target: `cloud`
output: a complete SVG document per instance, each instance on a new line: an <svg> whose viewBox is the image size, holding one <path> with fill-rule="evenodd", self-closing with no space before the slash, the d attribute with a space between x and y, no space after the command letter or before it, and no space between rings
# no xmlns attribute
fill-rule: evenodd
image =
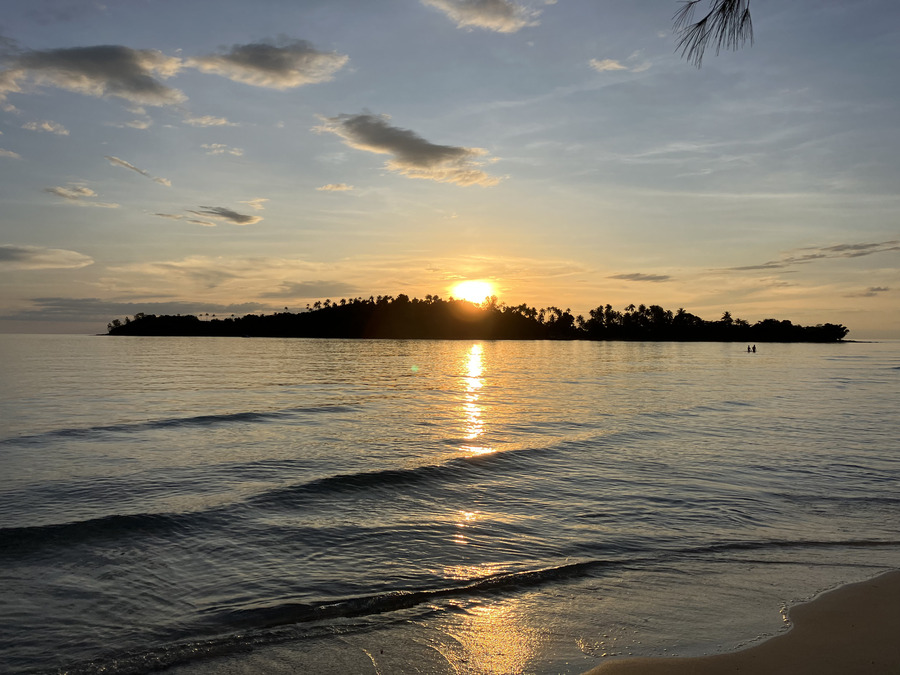
<svg viewBox="0 0 900 675"><path fill-rule="evenodd" d="M256 198L251 200L243 201L239 201L239 203L248 205L255 210L265 210L265 203L270 200L267 198Z"/></svg>
<svg viewBox="0 0 900 675"><path fill-rule="evenodd" d="M209 299L209 291L215 291L215 296L246 299L251 294L246 292L246 285L263 277L268 291L274 286L261 268L248 269L241 264L246 260L193 255L179 260L149 261L107 267L112 276L99 281L116 294L138 295L145 297L188 297L192 299L203 298Z"/></svg>
<svg viewBox="0 0 900 675"><path fill-rule="evenodd" d="M112 165L132 170L156 182L171 188L171 181L164 178L155 177L145 170L141 169L126 161L114 156L104 156Z"/></svg>
<svg viewBox="0 0 900 675"><path fill-rule="evenodd" d="M96 194L92 189L81 186L72 186L68 188L58 187L45 188L44 191L61 197L65 199L75 201L87 197L97 196Z"/></svg>
<svg viewBox="0 0 900 675"><path fill-rule="evenodd" d="M227 126L240 126L236 123L229 122L226 118L210 116L206 116L185 118L183 122L191 126L200 127Z"/></svg>
<svg viewBox="0 0 900 675"><path fill-rule="evenodd" d="M318 280L319 281L292 282L282 282L278 290L264 293L260 295L265 298L298 299L306 299L336 296L349 296L359 292L359 288L343 282Z"/></svg>
<svg viewBox="0 0 900 675"><path fill-rule="evenodd" d="M593 58L589 60L589 65L595 70L599 72L622 70L628 70L628 67L613 59L606 59L600 60Z"/></svg>
<svg viewBox="0 0 900 675"><path fill-rule="evenodd" d="M74 251L33 246L0 245L0 269L77 269L93 264L94 260L88 256Z"/></svg>
<svg viewBox="0 0 900 675"><path fill-rule="evenodd" d="M413 131L388 125L389 116L365 114L354 115L344 114L329 118L322 117L323 124L315 128L316 131L333 133L342 138L347 146L374 153L394 155L384 166L407 177L453 183L463 186L475 185L492 186L500 182L500 178L491 176L480 169L484 162L478 160L488 154L485 149L439 145L428 142Z"/></svg>
<svg viewBox="0 0 900 675"><path fill-rule="evenodd" d="M0 319L10 320L98 322L102 325L114 318L133 315L140 312L163 315L215 313L221 315L235 314L242 315L259 310L262 306L258 303L218 304L203 302L161 301L142 302L107 300L95 298L76 298L43 297L29 299L37 306L33 309L22 310L14 314L0 316Z"/></svg>
<svg viewBox="0 0 900 675"><path fill-rule="evenodd" d="M607 278L622 280L641 282L661 282L671 280L672 277L668 275L662 275L638 273L625 273L611 276Z"/></svg>
<svg viewBox="0 0 900 675"><path fill-rule="evenodd" d="M164 106L178 104L187 99L181 91L163 85L160 81L176 74L183 65L180 59L166 56L157 50L138 50L116 45L89 46L24 52L12 59L7 69L0 72L0 101L9 93L24 93L28 86L50 86L94 97L117 97L139 105Z"/></svg>
<svg viewBox="0 0 900 675"><path fill-rule="evenodd" d="M433 7L443 12L451 19L456 22L459 28L481 28L502 33L514 33L525 27L538 25L537 18L541 12L507 0L421 0L424 5Z"/></svg>
<svg viewBox="0 0 900 675"><path fill-rule="evenodd" d="M354 187L345 183L341 183L337 184L327 184L316 188L317 191L328 191L335 192L348 191L352 191Z"/></svg>
<svg viewBox="0 0 900 675"><path fill-rule="evenodd" d="M217 223L206 220L195 219L179 214L156 213L152 215L164 218L175 220L183 220L188 223L200 225L206 227L216 227Z"/></svg>
<svg viewBox="0 0 900 675"><path fill-rule="evenodd" d="M883 242L871 243L841 244L823 247L810 247L798 249L783 255L781 259L754 265L727 268L732 271L744 271L782 269L826 259L855 258L886 252L900 250L900 240L892 240Z"/></svg>
<svg viewBox="0 0 900 675"><path fill-rule="evenodd" d="M875 297L880 294L890 291L890 288L886 287L868 287L865 291L853 294L849 294L845 296L850 298L857 297Z"/></svg>
<svg viewBox="0 0 900 675"><path fill-rule="evenodd" d="M50 121L37 122L33 121L23 125L22 128L28 130L53 133L53 134L66 136L70 133L63 125Z"/></svg>
<svg viewBox="0 0 900 675"><path fill-rule="evenodd" d="M1 148L0 149L0 157L5 157L15 159L21 159L21 155L15 152Z"/></svg>
<svg viewBox="0 0 900 675"><path fill-rule="evenodd" d="M348 56L332 52L323 52L316 49L307 41L282 38L275 42L262 42L233 46L228 53L187 59L186 64L203 72L217 74L234 81L255 86L283 90L331 80L333 76L348 60Z"/></svg>
<svg viewBox="0 0 900 675"><path fill-rule="evenodd" d="M205 206L201 205L199 211L191 210L187 210L191 213L202 216L209 216L215 219L225 220L237 225L249 225L256 224L264 219L259 216L241 214L225 207L213 206Z"/></svg>
<svg viewBox="0 0 900 675"><path fill-rule="evenodd" d="M593 58L588 61L589 66L598 72L623 71L638 73L648 70L652 65L652 63L642 58L642 52L639 50L632 53L626 60L631 66L614 59L599 59Z"/></svg>
<svg viewBox="0 0 900 675"><path fill-rule="evenodd" d="M242 156L244 152L242 148L231 148L224 144L220 144L202 144L201 147L207 150L207 155L220 155L226 153L237 156Z"/></svg>
<svg viewBox="0 0 900 675"><path fill-rule="evenodd" d="M84 186L71 184L67 187L49 187L44 189L45 192L55 195L80 206L84 206L104 208L118 208L120 204L89 201L84 200L97 196L97 193L91 189Z"/></svg>

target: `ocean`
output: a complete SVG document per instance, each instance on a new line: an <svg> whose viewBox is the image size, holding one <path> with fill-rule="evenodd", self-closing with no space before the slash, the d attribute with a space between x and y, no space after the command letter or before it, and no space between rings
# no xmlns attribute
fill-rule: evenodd
<svg viewBox="0 0 900 675"><path fill-rule="evenodd" d="M762 344L751 354L743 344L508 341L489 342L0 335L0 673L376 673L579 673L620 655L716 654L786 630L785 608L824 590L900 567L900 343Z"/></svg>

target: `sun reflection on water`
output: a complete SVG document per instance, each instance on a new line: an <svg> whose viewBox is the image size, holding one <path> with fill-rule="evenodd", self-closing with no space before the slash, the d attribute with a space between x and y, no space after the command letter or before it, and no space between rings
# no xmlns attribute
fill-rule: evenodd
<svg viewBox="0 0 900 675"><path fill-rule="evenodd" d="M461 449L472 454L484 454L493 452L493 448L482 445L477 442L484 433L485 427L483 416L485 408L479 403L480 397L480 391L484 385L483 345L476 342L468 351L465 358L463 372L463 379L465 386L464 401L462 405L464 432L464 439L470 443L462 445Z"/></svg>
<svg viewBox="0 0 900 675"><path fill-rule="evenodd" d="M451 663L461 657L462 663L455 664L457 672L488 673L524 673L539 650L542 640L541 631L534 626L526 611L516 603L508 601L501 603L492 603L467 607L465 611L465 618L462 624L446 628L448 635L455 639L461 650L456 659L450 657Z"/></svg>

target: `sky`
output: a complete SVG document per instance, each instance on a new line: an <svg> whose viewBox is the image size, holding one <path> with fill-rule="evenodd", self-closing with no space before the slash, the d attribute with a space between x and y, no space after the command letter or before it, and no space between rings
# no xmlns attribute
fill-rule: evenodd
<svg viewBox="0 0 900 675"><path fill-rule="evenodd" d="M749 0L755 40L737 51L707 52L700 69L681 56L673 29L676 0L65 0L4 0L0 26L0 332L103 333L109 321L139 312L224 315L299 310L318 300L389 295L450 297L461 280L488 280L502 303L556 306L584 315L599 305L657 304L717 320L725 311L751 322L774 317L802 324L844 323L853 338L900 338L900 5L892 0Z"/></svg>

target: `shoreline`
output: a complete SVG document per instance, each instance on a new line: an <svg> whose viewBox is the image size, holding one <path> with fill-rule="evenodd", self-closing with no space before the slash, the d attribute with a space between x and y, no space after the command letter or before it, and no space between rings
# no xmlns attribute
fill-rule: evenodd
<svg viewBox="0 0 900 675"><path fill-rule="evenodd" d="M900 671L900 640L896 639L900 623L900 571L890 571L865 581L849 584L823 593L812 600L792 607L788 613L792 625L790 630L751 647L732 652L698 657L628 657L609 661L588 671L584 675L712 675L731 673L778 675L815 675L878 674Z"/></svg>

